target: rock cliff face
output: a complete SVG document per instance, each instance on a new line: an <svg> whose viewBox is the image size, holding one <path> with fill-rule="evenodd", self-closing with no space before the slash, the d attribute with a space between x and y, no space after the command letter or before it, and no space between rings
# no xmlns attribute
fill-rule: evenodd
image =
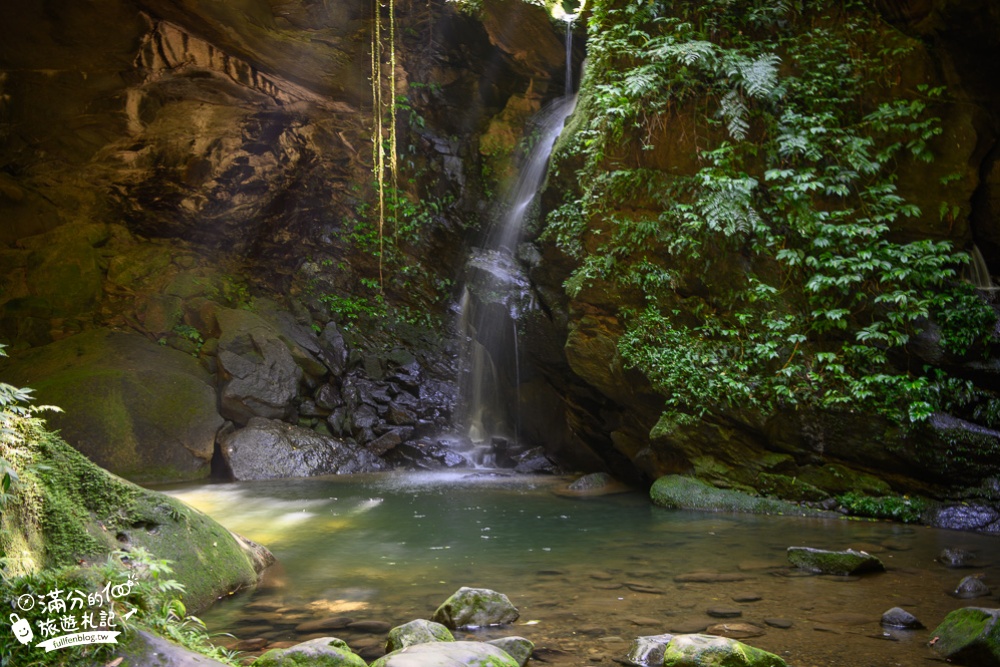
<svg viewBox="0 0 1000 667"><path fill-rule="evenodd" d="M862 477L846 475L840 485L829 473L845 464L856 472L871 472L889 484L866 494L911 493L995 500L996 452L1000 450L1000 434L991 428L941 413L918 427L903 428L859 412L811 412L802 410L764 414L751 409L716 410L684 428L660 418L664 403L638 368L628 369L618 346L625 329L623 310L641 311L646 305L638 289L630 291L598 271L570 298L560 288L580 265L558 246L551 231L540 246L543 259L531 273L556 321L565 321L565 353L558 364L541 362L551 376L559 376L564 396L588 396L587 401L565 403L565 424L600 449L607 462L623 456L647 479L670 473L692 473L719 484L806 501L862 488ZM993 208L998 135L996 88L991 82L999 52L996 6L975 2L877 2L888 30L899 30L915 41L906 64L879 94L892 96L919 83L948 87L948 102L935 109L942 119L942 134L934 140L935 163L926 166L913 161L899 164L899 194L929 213L893 227L890 233L895 240L947 239L960 249L979 244L993 273L998 262L992 239L1000 228ZM713 128L695 126L693 105L680 102L639 138L631 135L606 149L607 171L637 169L662 176L664 182L696 173L705 162L699 153L712 146ZM702 276L684 266L672 266L677 308L682 311L724 286L741 284L745 274L774 270L753 263L750 252L733 251L729 261L713 264L713 274ZM942 353L934 326L907 348L908 364L929 364L971 380L988 393L999 387L990 362L981 360L982 350L963 358ZM550 211L563 203L565 193L579 187L571 175L583 166L578 155L563 150L557 163L559 177L551 182L545 196ZM632 220L659 210L648 195L606 208L604 220ZM589 222L604 233L583 237L583 252L598 254L614 233L612 223L592 218ZM567 136L581 129L598 112L584 92ZM700 250L709 259L721 249L707 245ZM944 215L936 215L942 201L954 204ZM608 265L625 258L608 255ZM629 148L644 142L644 151Z"/></svg>
<svg viewBox="0 0 1000 667"><path fill-rule="evenodd" d="M504 109L535 109L564 65L560 40L543 10L510 0L486 3L483 22L459 13L451 4L397 2L392 10L397 32L393 59L384 33L382 72L394 72L376 83L395 106L400 157L380 222L372 173L372 4L363 2L168 2L157 0L99 0L85 6L61 8L15 1L0 7L0 209L1 341L11 347L4 378L38 388L40 400L67 408L53 420L70 442L109 469L135 479L191 478L208 475L216 445L255 419L282 420L330 442L339 437L365 448L359 467L384 465L372 455L431 465L461 461L435 440L450 424L457 372L449 341L451 286L463 256L466 230L477 226L484 209L482 155L502 171L520 134L499 132L482 152L479 138Z"/></svg>

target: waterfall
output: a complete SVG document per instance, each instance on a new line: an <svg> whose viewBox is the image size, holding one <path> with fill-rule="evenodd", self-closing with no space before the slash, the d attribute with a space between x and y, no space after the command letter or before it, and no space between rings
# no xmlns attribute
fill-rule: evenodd
<svg viewBox="0 0 1000 667"><path fill-rule="evenodd" d="M535 141L521 168L516 183L501 200L498 211L478 247L472 248L465 266L463 291L459 304L459 328L461 336L461 361L459 421L473 444L489 446L496 436L516 441L520 425L520 400L518 394L521 377L519 354L518 325L521 315L534 306L530 283L517 257L525 222L534 213L537 193L545 178L548 159L555 142L575 104L575 97L567 96L556 100L540 111L533 120Z"/></svg>
<svg viewBox="0 0 1000 667"><path fill-rule="evenodd" d="M970 281L977 289L984 290L992 290L996 288L984 258L978 246L973 245L970 254L970 262L969 267Z"/></svg>
<svg viewBox="0 0 1000 667"><path fill-rule="evenodd" d="M576 15L568 14L564 18L566 25L565 45L566 53L566 69L564 89L564 95L568 97L572 95L573 89L572 60L572 25Z"/></svg>

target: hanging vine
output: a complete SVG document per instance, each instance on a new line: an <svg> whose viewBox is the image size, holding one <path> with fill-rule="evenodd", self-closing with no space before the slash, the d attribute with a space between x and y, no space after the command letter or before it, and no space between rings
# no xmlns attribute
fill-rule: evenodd
<svg viewBox="0 0 1000 667"><path fill-rule="evenodd" d="M372 146L373 152L373 167L378 197L378 235L379 285L381 290L384 283L383 272L384 244L387 195L395 197L397 192L397 148L395 102L396 74L395 25L395 0L385 0L388 11L388 49L383 45L385 28L382 21L383 0L373 0L373 15L371 71L373 110ZM388 50L388 73L384 72L383 57ZM386 86L390 92L387 101L383 91ZM384 119L388 111L388 122Z"/></svg>

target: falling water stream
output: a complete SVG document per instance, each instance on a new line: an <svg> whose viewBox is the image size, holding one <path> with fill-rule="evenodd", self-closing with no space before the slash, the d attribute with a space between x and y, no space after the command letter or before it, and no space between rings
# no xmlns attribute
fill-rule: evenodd
<svg viewBox="0 0 1000 667"><path fill-rule="evenodd" d="M555 142L575 104L574 96L565 96L547 105L534 119L533 145L525 160L515 184L500 203L497 215L484 234L482 243L471 251L465 267L463 288L459 304L459 329L461 336L463 365L460 380L460 421L472 443L487 443L497 435L516 440L519 427L519 401L517 390L520 380L519 346L517 324L525 309L533 307L531 287L516 256L525 222L532 215L537 193L545 178L548 159Z"/></svg>

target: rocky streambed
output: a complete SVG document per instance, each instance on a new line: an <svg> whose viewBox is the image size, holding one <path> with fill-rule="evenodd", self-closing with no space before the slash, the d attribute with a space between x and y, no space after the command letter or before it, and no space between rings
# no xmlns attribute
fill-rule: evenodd
<svg viewBox="0 0 1000 667"><path fill-rule="evenodd" d="M555 494L568 480L561 478L468 474L384 475L264 482L176 488L172 493L273 550L279 561L256 590L224 600L203 615L211 631L233 633L233 644L254 654L328 636L338 637L369 663L384 654L390 628L427 618L461 585L502 591L520 611L516 621L499 627L453 631L456 640L484 641L519 635L533 643L534 662L558 665L611 665L625 659L637 636L707 633L733 638L775 654L796 667L917 665L938 656L928 646L938 625L956 608L1000 606L995 590L1000 577L996 537L879 522L675 511L651 506L642 493L577 498ZM857 574L828 574L789 555L789 547L858 552L878 558L885 571L865 566ZM924 628L883 626L883 613L897 607L916 618Z"/></svg>

